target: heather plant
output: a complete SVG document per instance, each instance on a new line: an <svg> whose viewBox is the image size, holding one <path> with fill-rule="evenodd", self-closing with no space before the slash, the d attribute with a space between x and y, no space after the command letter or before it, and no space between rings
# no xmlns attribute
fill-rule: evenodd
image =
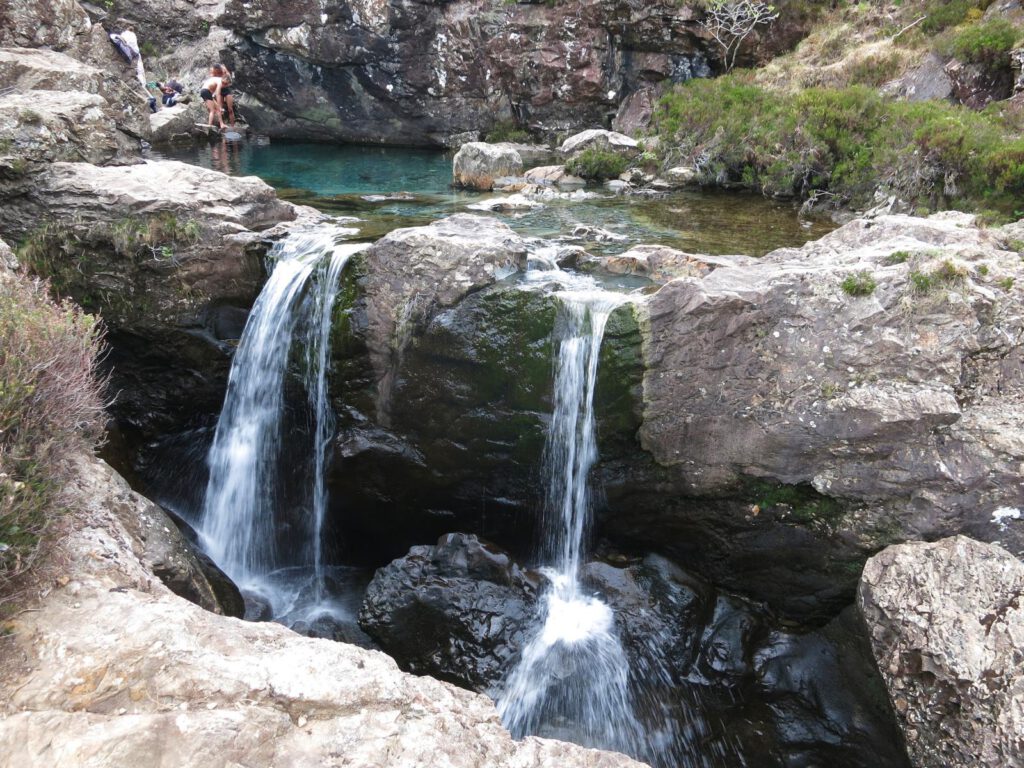
<svg viewBox="0 0 1024 768"><path fill-rule="evenodd" d="M0 276L0 599L8 589L13 579L29 569L36 557L41 539L59 512L57 494L64 481L66 457L71 451L94 448L103 436L105 422L102 390L105 383L95 374L103 333L96 319L69 303L56 303L48 297L47 283L4 271Z"/></svg>
<svg viewBox="0 0 1024 768"><path fill-rule="evenodd" d="M824 191L842 203L856 207L869 204L879 190L931 211L952 207L1009 209L1024 191L1024 140L992 115L941 102L907 102L886 98L869 87L813 88L793 94L770 91L753 84L749 73L741 72L711 80L695 80L675 88L662 99L652 122L666 163L696 166L705 184L738 184L771 196L807 198Z"/></svg>

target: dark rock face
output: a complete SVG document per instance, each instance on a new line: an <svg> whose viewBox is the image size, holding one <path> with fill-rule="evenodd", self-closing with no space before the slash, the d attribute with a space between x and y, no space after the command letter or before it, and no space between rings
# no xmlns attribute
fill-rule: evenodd
<svg viewBox="0 0 1024 768"><path fill-rule="evenodd" d="M982 65L952 61L944 68L952 86L952 94L956 101L971 108L980 110L993 102L1008 99L1014 91L1014 77L1010 67L1005 67L994 70Z"/></svg>
<svg viewBox="0 0 1024 768"><path fill-rule="evenodd" d="M627 95L653 82L710 75L709 55L693 6L668 2L638 3L627 0L573 0L554 4L532 3L513 4L476 0L425 3L421 0L349 0L324 8L317 4L264 0L252 4L232 0L219 21L242 38L225 52L236 67L239 86L250 98L245 108L256 128L273 134L348 141L446 145L450 136L490 128L496 121L511 120L549 132L607 124Z"/></svg>
<svg viewBox="0 0 1024 768"><path fill-rule="evenodd" d="M652 556L625 569L594 561L583 568L582 583L614 608L617 627L635 676L654 684L659 702L684 701L701 712L709 724L708 743L722 743L730 756L752 765L817 765L833 761L843 766L900 768L907 763L886 697L855 613L848 611L822 630L797 635L778 628L764 607L720 592L661 557ZM449 534L432 547L414 547L408 555L377 571L360 614L361 626L406 670L436 676L476 690L494 692L537 627L541 577L519 569L507 555L484 546L472 536ZM669 669L671 680L654 680L655 669Z"/></svg>
<svg viewBox="0 0 1024 768"><path fill-rule="evenodd" d="M377 571L369 587L359 616L360 626L410 672L429 675L482 691L500 679L526 641L536 616L540 577L522 569L506 554L468 535L453 534L442 537L436 546L415 546L408 555Z"/></svg>

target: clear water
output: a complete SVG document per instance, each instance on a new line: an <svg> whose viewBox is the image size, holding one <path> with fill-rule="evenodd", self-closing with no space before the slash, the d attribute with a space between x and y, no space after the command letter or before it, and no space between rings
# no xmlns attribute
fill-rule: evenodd
<svg viewBox="0 0 1024 768"><path fill-rule="evenodd" d="M260 144L253 141L231 142L222 140L206 145L162 149L153 156L176 159L236 175L257 175L278 189L280 196L330 212L360 217L360 239L375 239L393 228L424 224L446 215L469 210L468 206L496 195L469 193L450 189L452 154L434 150L299 143ZM494 214L522 234L577 243L598 254L615 254L641 243L663 244L693 252L714 254L737 253L759 256L777 247L796 246L825 234L836 226L828 220L802 218L793 204L739 193L682 192L656 198L613 195L600 187L589 190L597 196L583 201L546 201L540 209L524 212ZM401 193L409 199L379 199Z"/></svg>

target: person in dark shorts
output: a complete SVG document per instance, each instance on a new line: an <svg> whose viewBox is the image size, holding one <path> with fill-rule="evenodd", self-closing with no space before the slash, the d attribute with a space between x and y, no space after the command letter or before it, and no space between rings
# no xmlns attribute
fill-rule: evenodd
<svg viewBox="0 0 1024 768"><path fill-rule="evenodd" d="M209 118L208 125L212 127L214 123L215 116L221 130L226 128L222 115L222 99L221 94L222 78L216 74L216 68L212 68L210 76L203 81L200 91L200 96L208 112Z"/></svg>

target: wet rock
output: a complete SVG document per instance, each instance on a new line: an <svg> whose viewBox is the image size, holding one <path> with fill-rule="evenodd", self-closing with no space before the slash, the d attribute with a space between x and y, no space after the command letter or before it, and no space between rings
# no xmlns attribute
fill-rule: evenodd
<svg viewBox="0 0 1024 768"><path fill-rule="evenodd" d="M1024 732L1024 662L1019 649L1024 638L1024 564L1001 548L959 536L932 543L910 543L888 548L867 562L858 591L858 605L869 631L874 654L906 738L909 753L914 766L1019 766Z"/></svg>
<svg viewBox="0 0 1024 768"><path fill-rule="evenodd" d="M474 210L478 210L490 212L508 212L530 210L543 207L543 204L529 198L522 194L512 194L504 197L490 198L471 204L467 208Z"/></svg>
<svg viewBox="0 0 1024 768"><path fill-rule="evenodd" d="M177 104L171 107L165 107L150 115L151 133L150 141L154 144L159 144L185 138L191 138L197 122L206 122L208 118L205 110L198 102L189 104Z"/></svg>
<svg viewBox="0 0 1024 768"><path fill-rule="evenodd" d="M832 764L855 766L890 766L895 768L909 765L905 745L886 695L884 684L876 669L864 628L852 605L821 630L800 634L772 631L753 655L757 691L767 702L780 748L787 756L786 765Z"/></svg>
<svg viewBox="0 0 1024 768"><path fill-rule="evenodd" d="M463 144L455 156L453 162L454 185L469 189L485 191L491 190L497 177L522 176L523 166L522 159L517 151L509 147L478 142Z"/></svg>
<svg viewBox="0 0 1024 768"><path fill-rule="evenodd" d="M408 340L440 310L453 306L466 296L525 266L526 245L510 228L494 219L468 214L461 214L435 222L429 226L394 230L365 251L367 267L364 287L366 308L367 342L371 362L378 380L378 413L386 427L395 377Z"/></svg>
<svg viewBox="0 0 1024 768"><path fill-rule="evenodd" d="M630 93L620 104L617 112L612 122L612 128L617 132L628 135L640 135L648 129L658 101L665 91L664 85L655 85L645 84L638 89Z"/></svg>
<svg viewBox="0 0 1024 768"><path fill-rule="evenodd" d="M426 674L483 692L500 680L527 639L527 634L536 622L540 576L522 570L507 554L478 540L475 536L452 534L441 537L436 546L415 546L408 555L378 570L369 587L359 617L360 626L409 672Z"/></svg>
<svg viewBox="0 0 1024 768"><path fill-rule="evenodd" d="M553 185L570 188L581 188L586 185L586 181L567 172L564 165L553 165L551 166L539 166L526 171L525 176L531 182L542 185Z"/></svg>
<svg viewBox="0 0 1024 768"><path fill-rule="evenodd" d="M33 608L7 621L0 678L4 707L0 722L0 749L10 765L36 765L57 759L71 765L101 765L123 768L160 764L188 768L233 762L259 768L295 763L320 765L342 754L359 765L417 765L441 761L457 768L477 766L583 766L605 768L639 766L625 757L535 737L516 742L500 724L492 703L484 697L429 678L404 674L383 654L328 640L305 638L278 624L242 622L207 612L175 596L155 578L137 554L143 545L123 519L99 498L95 485L85 484L62 522L59 565L61 578L33 594ZM76 477L67 486L75 494Z"/></svg>
<svg viewBox="0 0 1024 768"><path fill-rule="evenodd" d="M588 129L566 139L558 149L563 156L571 157L588 150L611 152L632 158L640 153L639 145L637 141L621 133L600 129Z"/></svg>
<svg viewBox="0 0 1024 768"><path fill-rule="evenodd" d="M756 263L753 258L742 256L710 256L691 254L664 246L652 245L639 245L619 255L593 258L592 263L598 265L603 270L613 274L634 274L641 275L662 283L681 277L703 278L719 267L736 267Z"/></svg>

